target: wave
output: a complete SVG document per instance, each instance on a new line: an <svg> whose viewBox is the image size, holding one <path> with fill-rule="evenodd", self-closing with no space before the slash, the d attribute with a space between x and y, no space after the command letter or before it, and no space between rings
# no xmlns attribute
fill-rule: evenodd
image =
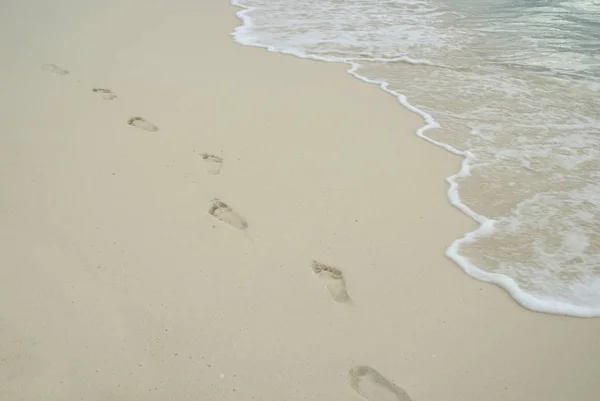
<svg viewBox="0 0 600 401"><path fill-rule="evenodd" d="M392 88L390 82L384 79L374 79L360 73L366 68L380 68L391 63L403 63L424 68L435 68L439 70L470 71L469 65L451 66L432 60L405 56L397 57L389 57L374 55L355 49L347 54L340 54L340 50L325 52L310 52L300 46L283 46L263 42L257 32L258 27L250 15L254 11L260 11L255 7L250 7L237 0L232 0L232 4L242 9L237 14L243 24L236 27L232 35L235 41L241 44L263 48L269 51L292 55L301 58L330 62L345 63L349 65L347 72L365 82L375 84L385 91L396 97L401 105L422 117L426 123L415 133L421 138L463 158L460 171L446 179L449 185L447 195L451 204L473 219L479 224L479 228L454 241L446 251L446 255L472 277L501 286L521 305L534 311L583 317L600 316L600 306L578 305L538 293L534 295L531 290L527 291L514 279L508 275L482 269L460 250L467 245L477 242L480 238L488 238L499 232L498 227L505 227L510 219L507 214L501 214L496 218L490 218L476 212L463 201L459 193L459 183L472 175L472 169L485 164L477 164L477 155L466 146L464 150L445 141L426 134L428 131L441 128L440 123L427 111L410 103L406 95ZM519 203L516 210L522 209L533 203L531 199L526 198ZM585 291L589 291L590 286L595 287L595 277L585 277L589 280ZM426 8L430 12L434 12L435 8L427 7L421 2L415 1L412 5ZM524 168L532 168L531 163L525 162ZM442 10L441 14L447 15L448 10ZM600 289L600 279L597 284ZM584 303L590 300L585 298Z"/></svg>

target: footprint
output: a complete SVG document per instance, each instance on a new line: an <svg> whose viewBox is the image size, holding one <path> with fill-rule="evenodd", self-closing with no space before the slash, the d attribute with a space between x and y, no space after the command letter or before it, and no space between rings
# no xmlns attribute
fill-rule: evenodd
<svg viewBox="0 0 600 401"><path fill-rule="evenodd" d="M95 88L91 90L93 91L93 92L101 94L102 98L105 100L112 100L118 97L117 96L117 95L109 89Z"/></svg>
<svg viewBox="0 0 600 401"><path fill-rule="evenodd" d="M382 375L374 369L368 366L363 365L352 368L349 372L348 378L349 386L368 401L413 401L410 397L404 390L388 380Z"/></svg>
<svg viewBox="0 0 600 401"><path fill-rule="evenodd" d="M158 131L158 127L157 126L141 117L135 116L137 117L132 117L127 120L127 124L150 132L154 132Z"/></svg>
<svg viewBox="0 0 600 401"><path fill-rule="evenodd" d="M54 64L43 64L41 67L44 71L52 73L59 75L65 75L69 74L69 71L58 66Z"/></svg>
<svg viewBox="0 0 600 401"><path fill-rule="evenodd" d="M216 198L211 201L209 211L208 213L217 219L231 225L232 226L241 230L247 229L248 225L244 218L234 211L228 205L217 198Z"/></svg>
<svg viewBox="0 0 600 401"><path fill-rule="evenodd" d="M208 173L212 175L217 175L220 173L221 167L223 163L223 159L221 157L205 153L201 153L200 155L204 160L206 163L206 168Z"/></svg>
<svg viewBox="0 0 600 401"><path fill-rule="evenodd" d="M346 303L350 301L350 298L347 292L346 287L345 280L342 273L339 269L323 264L322 264L314 260L311 263L311 268L314 274L323 281L330 295L335 302L342 303Z"/></svg>

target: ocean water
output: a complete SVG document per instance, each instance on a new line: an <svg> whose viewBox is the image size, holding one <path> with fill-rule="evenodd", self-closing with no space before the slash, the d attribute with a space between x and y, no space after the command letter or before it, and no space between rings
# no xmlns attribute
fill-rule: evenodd
<svg viewBox="0 0 600 401"><path fill-rule="evenodd" d="M401 104L423 116L427 124L415 134L464 157L461 170L449 178L448 201L481 224L478 229L451 243L445 254L471 276L503 286L523 307L542 312L580 316L600 316L600 0L236 0L232 3L244 9L238 13L243 23L232 33L237 42L302 57L350 64L349 72L363 80L376 83L398 98Z"/></svg>

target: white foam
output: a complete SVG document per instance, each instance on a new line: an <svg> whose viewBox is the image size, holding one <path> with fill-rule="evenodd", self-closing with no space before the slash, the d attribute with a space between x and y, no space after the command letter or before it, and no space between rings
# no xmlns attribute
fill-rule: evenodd
<svg viewBox="0 0 600 401"><path fill-rule="evenodd" d="M330 62L341 62L349 65L347 72L362 81L379 85L383 90L395 96L401 105L421 116L426 124L417 131L418 136L448 151L463 157L460 171L445 179L449 184L447 195L451 204L480 224L479 228L454 241L446 251L446 255L464 270L469 275L482 281L493 283L502 287L521 305L531 310L541 312L582 317L600 316L600 307L585 307L543 296L535 296L522 290L515 280L505 275L485 271L479 268L466 257L460 254L458 250L463 245L475 241L479 238L489 236L496 232L497 221L488 218L473 211L461 200L458 190L458 180L471 175L471 167L476 156L471 152L458 149L446 143L432 139L425 134L427 130L441 126L429 113L409 103L406 96L391 89L389 83L383 80L370 79L358 73L361 67L361 62L373 62L378 63L401 62L439 67L446 67L440 64L423 59L404 57L363 57L323 55L309 54L300 47L278 47L264 43L252 34L253 21L249 14L253 12L256 8L246 6L237 0L232 0L232 4L243 9L236 14L244 22L233 31L233 37L239 44L264 48L269 51L292 55L301 58ZM582 291L589 291L590 286L586 285ZM506 93L510 94L511 88L506 86ZM500 81L498 85L508 85L510 84ZM593 286L600 287L600 280ZM513 96L517 96L521 94L514 91Z"/></svg>
<svg viewBox="0 0 600 401"><path fill-rule="evenodd" d="M542 312L582 317L593 317L600 315L600 308L576 305L543 295L535 296L520 289L516 281L505 275L485 272L478 268L467 258L459 253L460 246L476 240L481 237L490 236L497 230L496 226L497 222L488 221L480 226L478 230L467 234L462 238L454 242L448 249L446 254L460 266L470 275L480 280L494 283L506 289L515 300L528 309ZM557 232L557 236L562 237L562 246L553 247L554 253L548 255L549 270L545 272L535 272L541 282L545 284L556 279L555 270L561 269L567 260L582 255L589 244L587 232L567 230L557 224L552 212L549 208L561 206L560 196L541 194L518 205L512 217L507 217L503 223L512 231L516 231L519 225L528 224L521 218L527 208L536 208L540 216L537 221L543 227ZM584 284L576 280L569 287L573 293L581 294L582 302L598 301L600 294L600 280L586 275ZM574 226L578 226L574 220L579 219L583 221L592 222L595 217L592 213L577 209L567 221ZM587 202L598 192L598 188L585 188L577 192L585 191L589 192L581 197L581 203ZM577 194L573 194L569 199L578 199ZM591 261L597 265L599 261ZM544 245L538 241L538 246ZM538 198L547 198L542 201Z"/></svg>

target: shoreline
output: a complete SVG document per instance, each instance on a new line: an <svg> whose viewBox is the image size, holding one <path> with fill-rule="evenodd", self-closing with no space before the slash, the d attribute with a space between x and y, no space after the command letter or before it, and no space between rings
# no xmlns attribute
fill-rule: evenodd
<svg viewBox="0 0 600 401"><path fill-rule="evenodd" d="M475 241L479 236L488 236L495 230L494 226L497 221L474 211L461 200L459 193L457 180L469 176L472 163L475 157L469 150L460 150L449 144L437 140L425 135L426 131L440 127L438 122L428 113L409 103L405 95L390 89L388 82L381 80L374 80L361 75L357 71L360 67L358 61L341 57L319 56L312 55L293 50L286 50L244 39L244 30L251 25L251 17L245 15L256 8L243 5L239 0L230 0L232 5L240 9L235 15L243 22L233 30L232 36L237 43L303 59L325 62L342 63L348 66L346 72L362 82L376 85L385 92L395 97L400 105L405 109L416 114L424 120L424 125L416 130L416 135L420 138L461 158L460 170L444 178L449 186L446 192L447 199L450 204L478 224L476 229L466 232L451 242L445 249L445 255L469 276L485 283L494 284L502 288L521 306L531 311L564 316L581 317L600 317L600 310L594 307L577 305L550 298L542 299L522 289L512 277L503 274L489 272L479 267L467 257L459 253L458 248L463 244ZM359 61L405 61L411 63L420 63L429 64L429 61L415 60L405 57L395 59L363 59Z"/></svg>
<svg viewBox="0 0 600 401"><path fill-rule="evenodd" d="M50 6L38 0L15 3L2 20L13 64L1 66L7 88L0 100L11 113L2 124L3 168L0 181L7 194L0 212L2 236L0 303L0 360L0 398L163 400L167 398L224 400L271 399L361 399L353 387L366 364L407 392L415 400L594 400L600 389L596 381L599 321L530 313L513 302L502 289L472 280L443 255L444 244L474 225L440 196L447 189L443 178L460 164L457 157L414 136L423 121L375 86L358 82L337 65L298 59L233 43L229 35L237 23L234 6L204 2L174 6L161 1L139 7L114 1L100 7L61 0ZM312 260L341 271L351 303L346 303L337 289ZM55 63L70 74L50 74L39 66ZM109 89L118 97L108 100L93 88ZM55 11L49 20L42 12L49 7Z"/></svg>

